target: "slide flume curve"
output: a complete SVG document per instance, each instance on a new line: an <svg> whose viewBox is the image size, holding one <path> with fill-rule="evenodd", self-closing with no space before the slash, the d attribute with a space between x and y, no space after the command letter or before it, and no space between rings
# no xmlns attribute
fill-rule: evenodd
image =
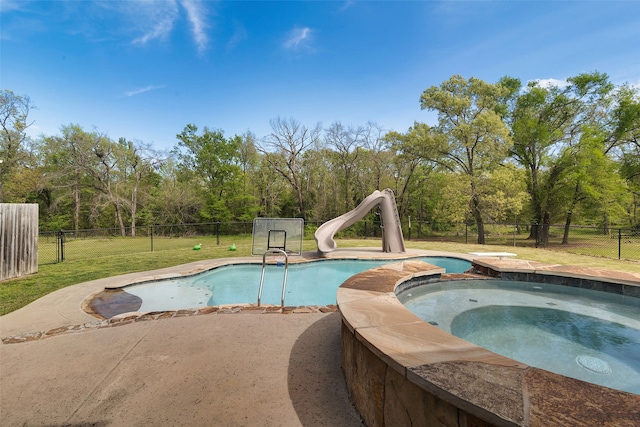
<svg viewBox="0 0 640 427"><path fill-rule="evenodd" d="M334 237L336 233L352 225L356 222L361 219L372 209L376 206L380 205L383 228L382 247L383 252L398 253L405 252L405 246L401 226L393 192L389 188L382 191L377 190L367 197L354 209L321 225L316 231L314 236L318 247L318 252L325 253L335 250L337 246Z"/></svg>

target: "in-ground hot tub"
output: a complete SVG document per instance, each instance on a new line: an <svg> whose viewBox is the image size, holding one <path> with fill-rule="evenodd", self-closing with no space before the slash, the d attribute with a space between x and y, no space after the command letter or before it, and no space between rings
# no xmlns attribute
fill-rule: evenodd
<svg viewBox="0 0 640 427"><path fill-rule="evenodd" d="M422 263L409 261L367 271L347 280L338 291L338 305L343 318L342 336L343 368L352 399L367 425L490 426L640 426L640 396L566 377L504 357L452 335L420 319L401 304L395 292L444 278L442 269ZM569 268L548 266L524 261L497 261L475 262L476 269L486 274L513 279L574 285L609 290L635 296L640 295L640 278L632 274L613 280L600 272L591 277L584 271L579 274Z"/></svg>
<svg viewBox="0 0 640 427"><path fill-rule="evenodd" d="M444 281L412 288L398 294L399 300L411 311L423 320L451 334L502 355L527 364L566 376L640 395L640 298L576 287L498 279Z"/></svg>

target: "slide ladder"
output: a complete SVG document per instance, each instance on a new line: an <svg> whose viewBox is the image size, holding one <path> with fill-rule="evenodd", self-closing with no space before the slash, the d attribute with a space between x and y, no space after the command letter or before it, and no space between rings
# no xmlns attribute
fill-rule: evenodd
<svg viewBox="0 0 640 427"><path fill-rule="evenodd" d="M281 249L269 249L263 254L262 269L259 288L257 305L260 306L264 280L266 267L266 259L267 255L271 255L282 254L285 260L284 263L284 273L282 289L281 298L281 307L284 307L284 303L286 290L286 286L288 270L288 256L287 252Z"/></svg>

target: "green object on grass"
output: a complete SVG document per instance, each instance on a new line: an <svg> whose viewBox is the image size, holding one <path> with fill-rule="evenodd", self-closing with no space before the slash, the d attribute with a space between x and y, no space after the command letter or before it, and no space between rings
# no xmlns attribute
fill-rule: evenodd
<svg viewBox="0 0 640 427"><path fill-rule="evenodd" d="M235 244L233 244L229 247L229 251L236 251L237 249Z"/></svg>
<svg viewBox="0 0 640 427"><path fill-rule="evenodd" d="M200 250L202 246L202 243L198 244L193 247L193 250Z"/></svg>

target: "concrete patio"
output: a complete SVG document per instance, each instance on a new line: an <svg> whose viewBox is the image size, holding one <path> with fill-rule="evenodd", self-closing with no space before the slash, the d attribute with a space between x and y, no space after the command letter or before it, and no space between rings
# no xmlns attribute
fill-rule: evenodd
<svg viewBox="0 0 640 427"><path fill-rule="evenodd" d="M145 273L136 273L84 283L56 291L21 309L0 318L0 419L2 425L47 426L129 426L133 425L212 426L357 426L362 425L358 414L349 401L340 362L340 313L262 314L248 311L232 314L215 313L117 324L103 329L100 321L83 311L82 306L87 297L110 286L149 278L183 274L210 268L221 261L211 260Z"/></svg>
<svg viewBox="0 0 640 427"><path fill-rule="evenodd" d="M316 314L215 314L146 321L112 328L88 330L24 343L0 345L0 417L3 425L54 426L83 425L104 426L158 425L219 426L361 426L359 416L349 401L340 365L340 319L338 313Z"/></svg>

